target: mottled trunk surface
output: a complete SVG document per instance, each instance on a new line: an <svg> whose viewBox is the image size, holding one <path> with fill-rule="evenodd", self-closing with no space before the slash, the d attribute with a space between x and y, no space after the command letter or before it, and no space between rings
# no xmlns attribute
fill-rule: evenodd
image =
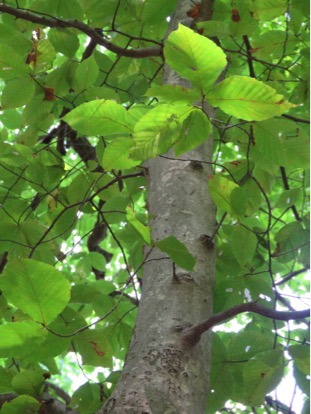
<svg viewBox="0 0 311 414"><path fill-rule="evenodd" d="M205 410L210 370L210 334L204 334L198 344L191 349L183 346L180 330L188 324L196 324L209 317L212 311L213 283L215 267L214 249L207 249L201 239L201 235L211 235L215 227L215 209L208 192L208 180L211 173L209 165L203 162L211 162L212 152L212 140L181 157L182 159L204 161L200 163L158 157L147 163L149 179L149 210L151 218L152 240L157 241L171 235L182 241L196 258L195 272L188 272L177 267L174 272L173 262L157 249L153 250L144 268L142 296L135 329L123 372L114 393L100 413L119 414L203 414ZM176 26L176 22L189 23L184 20L187 11L194 3L187 1L181 1L178 6L172 24L172 31ZM165 79L167 83L180 83L174 74L166 70ZM170 157L174 158L173 152Z"/></svg>

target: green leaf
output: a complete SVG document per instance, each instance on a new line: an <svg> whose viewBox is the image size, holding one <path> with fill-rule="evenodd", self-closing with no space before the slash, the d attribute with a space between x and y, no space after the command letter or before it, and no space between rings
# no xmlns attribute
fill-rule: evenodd
<svg viewBox="0 0 311 414"><path fill-rule="evenodd" d="M11 383L13 376L11 371L10 370L3 367L0 367L0 394L11 393L15 391L12 388Z"/></svg>
<svg viewBox="0 0 311 414"><path fill-rule="evenodd" d="M18 28L10 25L1 23L0 26L0 37L2 41L2 45L7 45L13 48L15 52L15 58L19 54L20 56L24 55L32 49L33 45L30 38L28 37L26 33L22 33Z"/></svg>
<svg viewBox="0 0 311 414"><path fill-rule="evenodd" d="M309 261L309 257L308 255L310 239L309 231L303 227L301 223L295 221L287 224L280 229L275 236L275 240L277 244L275 256L279 262L283 263L287 263L292 260L300 260L304 264L308 265Z"/></svg>
<svg viewBox="0 0 311 414"><path fill-rule="evenodd" d="M192 254L188 251L187 247L173 236L169 236L155 243L156 246L162 251L168 254L168 255L172 260L177 265L189 271L193 271L196 261Z"/></svg>
<svg viewBox="0 0 311 414"><path fill-rule="evenodd" d="M235 227L232 236L232 250L235 257L240 265L243 266L251 262L256 250L258 240L254 233L244 227L240 225Z"/></svg>
<svg viewBox="0 0 311 414"><path fill-rule="evenodd" d="M209 389L208 394L207 414L213 414L222 408L227 399L229 399L231 395L233 386L233 378L228 361L227 352L225 347L219 336L213 332L212 353L212 361L211 374L210 385Z"/></svg>
<svg viewBox="0 0 311 414"><path fill-rule="evenodd" d="M21 322L11 322L0 326L0 334L1 338L0 345L0 358L11 357L22 357L33 352L34 347L39 347L44 341L47 335L47 331L46 331L40 326L36 323L31 321L25 321Z"/></svg>
<svg viewBox="0 0 311 414"><path fill-rule="evenodd" d="M211 105L218 107L228 114L244 120L253 121L262 121L282 114L295 105L291 104L281 95L276 93L274 89L255 79L242 76L231 76L218 84L206 94L206 98Z"/></svg>
<svg viewBox="0 0 311 414"><path fill-rule="evenodd" d="M276 208L283 208L285 209L295 204L299 197L301 193L301 189L299 188L294 188L292 189L283 191L277 201L275 205Z"/></svg>
<svg viewBox="0 0 311 414"><path fill-rule="evenodd" d="M4 271L0 279L0 287L8 300L36 321L46 325L53 321L64 308L69 301L70 293L70 284L61 273L51 266L44 263L28 259L20 259L22 260L9 262ZM18 285L18 290L15 289Z"/></svg>
<svg viewBox="0 0 311 414"><path fill-rule="evenodd" d="M95 383L86 382L86 383L79 387L74 393L71 400L71 405L75 407L81 414L92 414L95 412L97 412L102 404L100 385Z"/></svg>
<svg viewBox="0 0 311 414"><path fill-rule="evenodd" d="M79 133L89 135L113 135L123 133L131 133L133 125L130 117L124 106L112 101L101 99L85 103L79 106L66 115L63 119L66 122L74 129L78 131Z"/></svg>
<svg viewBox="0 0 311 414"><path fill-rule="evenodd" d="M96 80L99 74L99 69L97 64L93 56L90 56L89 58L80 63L76 71L76 79L78 83L80 89L84 89L87 88L93 84Z"/></svg>
<svg viewBox="0 0 311 414"><path fill-rule="evenodd" d="M148 89L145 95L149 97L157 97L158 100L168 103L175 103L179 101L185 103L191 104L196 101L200 99L200 95L199 95L198 91L178 85L172 85L168 84L166 85L154 85Z"/></svg>
<svg viewBox="0 0 311 414"><path fill-rule="evenodd" d="M40 407L40 403L35 399L27 395L21 395L16 398L10 402L5 402L2 407L1 410L1 414L15 414L19 413L36 414L39 412Z"/></svg>
<svg viewBox="0 0 311 414"><path fill-rule="evenodd" d="M75 54L79 47L79 38L72 30L68 29L50 28L48 32L48 37L57 52L59 52L69 57L70 58L74 57Z"/></svg>
<svg viewBox="0 0 311 414"><path fill-rule="evenodd" d="M249 8L254 18L258 20L264 21L271 20L275 18L283 15L286 11L287 6L285 0L249 0Z"/></svg>
<svg viewBox="0 0 311 414"><path fill-rule="evenodd" d="M295 365L305 376L309 376L310 374L310 346L306 345L293 345L287 348L290 355L294 360Z"/></svg>
<svg viewBox="0 0 311 414"><path fill-rule="evenodd" d="M48 39L43 39L38 42L36 50L37 52L35 66L35 71L36 73L40 73L49 69L52 67L54 59L56 58L56 53L54 48L51 43Z"/></svg>
<svg viewBox="0 0 311 414"><path fill-rule="evenodd" d="M252 53L253 56L258 59L266 59L268 55L270 60L277 57L277 59L281 58L284 52L284 48L286 48L286 52L289 54L294 52L296 45L296 40L294 36L291 32L287 33L282 30L269 30L256 38L256 41L254 38Z"/></svg>
<svg viewBox="0 0 311 414"><path fill-rule="evenodd" d="M256 164L260 165L261 168L269 172L276 167L282 166L292 168L309 168L310 162L310 144L308 134L301 128L297 128L297 124L291 121L280 119L274 119L254 124L253 130L255 139L255 145L251 147L250 155Z"/></svg>
<svg viewBox="0 0 311 414"><path fill-rule="evenodd" d="M284 367L284 358L281 350L270 350L272 351L263 352L258 354L251 360L244 364L243 369L244 388L243 403L249 405L261 405L264 401L264 397L278 385L282 379Z"/></svg>
<svg viewBox="0 0 311 414"><path fill-rule="evenodd" d="M109 171L113 169L118 170L129 169L137 165L140 162L129 158L130 154L130 151L132 147L134 142L131 138L124 137L120 137L115 139L109 143L103 154L103 160L100 162L104 169Z"/></svg>
<svg viewBox="0 0 311 414"><path fill-rule="evenodd" d="M15 108L20 107L26 104L32 100L35 90L35 82L29 77L20 77L7 83L3 90L1 102L2 109Z"/></svg>
<svg viewBox="0 0 311 414"><path fill-rule="evenodd" d="M227 63L226 56L222 50L211 40L200 35L180 23L178 29L170 34L165 44L164 53L168 65L184 78L189 80L194 87L198 88L202 94L210 88L217 79Z"/></svg>
<svg viewBox="0 0 311 414"><path fill-rule="evenodd" d="M3 42L0 46L0 63L1 77L7 80L13 79L22 76L26 76L30 74L30 69L28 65L26 65L25 61L22 56L16 53L14 48L6 45Z"/></svg>
<svg viewBox="0 0 311 414"><path fill-rule="evenodd" d="M107 335L107 329L97 329L95 330L87 330L83 332L76 336L73 342L78 351L81 355L83 360L83 365L88 365L99 366L108 368L112 368L112 360L113 350L109 339Z"/></svg>
<svg viewBox="0 0 311 414"><path fill-rule="evenodd" d="M136 218L135 213L130 207L127 207L126 210L127 214L126 215L127 220L137 231L143 239L148 245L151 245L151 239L150 232L151 232L150 228L142 223Z"/></svg>
<svg viewBox="0 0 311 414"><path fill-rule="evenodd" d="M261 192L257 184L253 180L249 179L243 184L243 186L235 188L232 192L230 196L230 200L232 212L240 216L246 215L250 216L256 212L257 212L261 205L263 201L263 197Z"/></svg>
<svg viewBox="0 0 311 414"><path fill-rule="evenodd" d="M233 190L239 187L237 184L231 181L224 177L220 176L211 176L208 185L209 190L212 198L217 207L225 212L231 212L231 201L230 197Z"/></svg>
<svg viewBox="0 0 311 414"><path fill-rule="evenodd" d="M24 369L15 375L12 381L12 387L16 393L21 394L26 394L31 396L35 398L39 398L42 394L44 382L43 372L38 370Z"/></svg>
<svg viewBox="0 0 311 414"><path fill-rule="evenodd" d="M170 147L178 140L182 126L182 122L187 115L192 111L191 107L182 105L178 106L165 104L157 106L142 116L135 126L134 133L134 140L135 144L130 153L132 158L141 160L145 160L156 157L158 155L167 152Z"/></svg>
<svg viewBox="0 0 311 414"><path fill-rule="evenodd" d="M174 150L176 157L195 148L207 140L210 136L212 128L211 123L207 116L199 109L194 109L184 121L181 129L179 138L174 146Z"/></svg>

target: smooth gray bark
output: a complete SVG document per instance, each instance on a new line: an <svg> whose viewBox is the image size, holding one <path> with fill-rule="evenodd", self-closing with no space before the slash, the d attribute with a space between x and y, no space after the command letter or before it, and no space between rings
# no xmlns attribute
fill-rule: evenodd
<svg viewBox="0 0 311 414"><path fill-rule="evenodd" d="M214 249L207 249L201 239L201 235L211 235L215 227L215 209L209 194L207 185L211 170L209 165L212 155L212 141L211 137L203 145L181 157L185 161L161 157L148 161L149 189L148 205L151 217L152 240L157 241L171 235L182 241L196 258L195 272L189 272L178 268L174 270L172 261L155 248L145 264L142 294L136 325L123 372L114 393L99 413L120 414L174 414L200 414L205 412L210 370L210 334L204 334L198 344L192 348L185 347L181 339L181 330L189 324L196 324L211 316L215 267ZM171 25L171 30L175 29L177 22L190 25L186 13L194 3L184 0L179 3ZM166 83L178 83L182 82L171 70L166 70L165 79ZM195 164L189 160L203 161ZM168 156L174 158L173 151Z"/></svg>

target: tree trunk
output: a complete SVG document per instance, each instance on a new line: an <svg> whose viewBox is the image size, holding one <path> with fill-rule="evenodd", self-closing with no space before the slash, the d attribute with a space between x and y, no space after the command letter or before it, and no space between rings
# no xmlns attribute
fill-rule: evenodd
<svg viewBox="0 0 311 414"><path fill-rule="evenodd" d="M168 155L171 159L161 157L151 160L147 163L149 179L149 212L151 217L152 241L158 241L172 234L183 243L196 258L195 272L189 272L174 266L171 260L155 248L145 263L142 293L136 325L123 371L114 393L99 413L138 414L196 414L204 413L208 389L210 366L210 335L206 333L195 347L189 348L182 343L180 330L190 324L196 324L210 316L212 310L213 284L215 269L215 249L208 249L202 240L201 235L211 235L215 227L215 209L209 194L207 185L211 170L207 162L211 162L212 152L212 138L202 145L179 159L174 158L172 150ZM186 12L193 6L192 2L184 1L179 2L169 30L175 30L178 21L189 26L192 20L187 17ZM167 68L165 74L165 83L183 83ZM190 162L194 160L201 162Z"/></svg>

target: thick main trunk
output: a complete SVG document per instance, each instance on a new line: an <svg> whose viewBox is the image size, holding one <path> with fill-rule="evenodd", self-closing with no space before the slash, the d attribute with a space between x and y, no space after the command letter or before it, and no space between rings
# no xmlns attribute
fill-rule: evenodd
<svg viewBox="0 0 311 414"><path fill-rule="evenodd" d="M210 140L198 148L184 155L181 159L200 160L204 163L196 163L160 157L148 162L149 184L149 210L151 217L152 238L155 242L172 234L184 243L196 258L195 272L189 272L178 268L174 269L172 261L155 249L149 257L144 269L142 296L135 329L123 372L114 393L99 413L120 414L204 414L208 387L210 366L210 336L206 333L197 345L191 349L184 346L181 340L180 330L188 324L195 324L209 317L212 309L213 285L215 262L213 249L207 249L201 239L201 235L211 235L215 226L215 210L207 189L208 178L211 172L209 165L203 162L210 162L212 154L212 142ZM181 1L177 10L184 16L193 3ZM167 70L166 81L176 83L176 77ZM179 20L176 14L173 26Z"/></svg>

